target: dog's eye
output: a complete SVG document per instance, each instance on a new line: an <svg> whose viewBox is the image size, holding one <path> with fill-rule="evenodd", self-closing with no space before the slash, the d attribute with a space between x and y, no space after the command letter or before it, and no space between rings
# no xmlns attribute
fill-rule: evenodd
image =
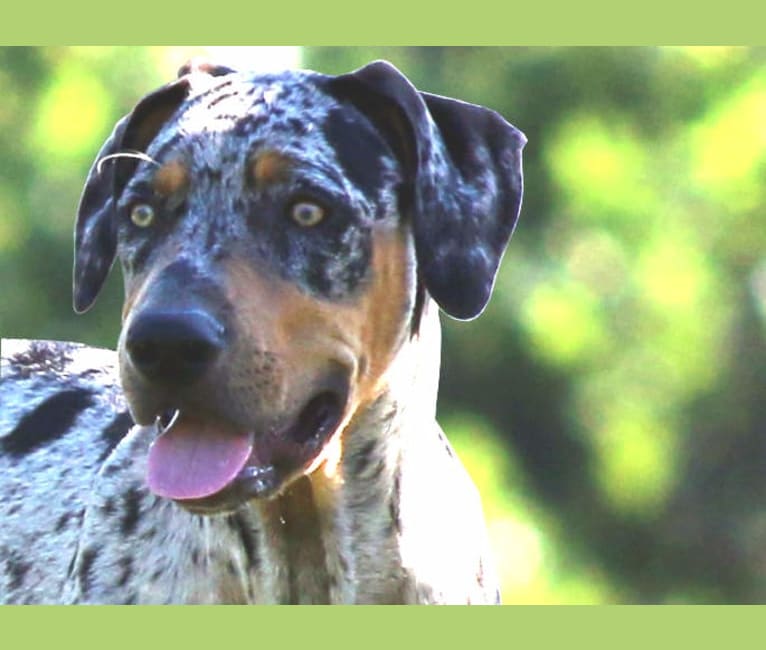
<svg viewBox="0 0 766 650"><path fill-rule="evenodd" d="M305 201L296 202L291 208L290 213L292 219L299 225L305 227L311 227L320 223L325 218L325 210L321 206L311 202Z"/></svg>
<svg viewBox="0 0 766 650"><path fill-rule="evenodd" d="M137 226L141 228L145 228L149 226L153 223L155 216L155 211L150 205L143 203L138 203L132 207L130 214L131 221Z"/></svg>

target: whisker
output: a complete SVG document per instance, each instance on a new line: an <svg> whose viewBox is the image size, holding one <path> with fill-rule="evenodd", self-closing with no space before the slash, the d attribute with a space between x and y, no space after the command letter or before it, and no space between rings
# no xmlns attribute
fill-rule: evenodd
<svg viewBox="0 0 766 650"><path fill-rule="evenodd" d="M102 173L103 164L108 161L119 158L132 158L144 161L157 166L161 164L143 152L135 151L130 151L128 152L120 152L104 156L98 161L96 169L98 174Z"/></svg>

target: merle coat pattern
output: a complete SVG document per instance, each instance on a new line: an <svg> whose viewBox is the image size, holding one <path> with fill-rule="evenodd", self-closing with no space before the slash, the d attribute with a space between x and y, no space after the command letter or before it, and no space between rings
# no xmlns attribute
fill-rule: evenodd
<svg viewBox="0 0 766 650"><path fill-rule="evenodd" d="M75 236L74 307L82 312L93 303L116 257L126 278L123 325L116 353L63 343L4 341L0 427L0 601L16 603L492 603L500 600L478 493L434 420L440 345L437 306L454 318L472 319L484 309L521 204L523 134L489 109L417 91L391 64L376 62L349 74L332 76L300 71L260 76L202 63L183 67L177 80L147 96L113 129L88 176L78 212Z"/></svg>

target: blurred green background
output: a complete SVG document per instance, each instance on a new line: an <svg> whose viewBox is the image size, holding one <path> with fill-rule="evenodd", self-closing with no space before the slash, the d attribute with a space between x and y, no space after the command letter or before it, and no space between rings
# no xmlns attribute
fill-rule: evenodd
<svg viewBox="0 0 766 650"><path fill-rule="evenodd" d="M0 331L3 336L78 340L109 347L116 341L121 292L118 272L92 311L78 318L71 312L71 232L76 204L87 169L115 120L147 91L169 79L184 60L198 54L252 68L306 67L329 73L344 72L377 58L391 59L421 89L494 107L529 136L525 157L526 191L521 220L502 267L494 297L481 319L467 325L446 319L440 419L482 491L506 603L766 603L766 105L766 48L168 48L0 48Z"/></svg>

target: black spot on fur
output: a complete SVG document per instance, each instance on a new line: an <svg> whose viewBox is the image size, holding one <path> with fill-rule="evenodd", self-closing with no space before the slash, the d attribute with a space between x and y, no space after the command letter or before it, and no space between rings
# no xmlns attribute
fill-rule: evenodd
<svg viewBox="0 0 766 650"><path fill-rule="evenodd" d="M101 432L101 438L106 442L104 449L99 458L99 463L106 459L106 458L122 439L133 425L133 420L127 411L118 414Z"/></svg>
<svg viewBox="0 0 766 650"><path fill-rule="evenodd" d="M309 132L308 124L305 120L294 117L287 118L287 125L289 129L299 135L304 136L308 134Z"/></svg>
<svg viewBox="0 0 766 650"><path fill-rule="evenodd" d="M238 137L242 137L249 136L257 130L257 128L265 122L266 118L266 114L259 114L257 115L248 115L237 120L232 130L233 134Z"/></svg>
<svg viewBox="0 0 766 650"><path fill-rule="evenodd" d="M342 553L337 556L338 562L340 566L342 572L344 576L349 574L349 565L345 555Z"/></svg>
<svg viewBox="0 0 766 650"><path fill-rule="evenodd" d="M246 556L248 568L258 567L259 563L259 559L257 555L257 542L253 535L253 531L249 527L240 515L236 514L229 517L229 522L231 527L239 536Z"/></svg>
<svg viewBox="0 0 766 650"><path fill-rule="evenodd" d="M380 458L376 463L373 469L366 477L369 480L373 481L378 479L381 475L386 466L385 459Z"/></svg>
<svg viewBox="0 0 766 650"><path fill-rule="evenodd" d="M232 91L221 93L212 99L208 104L206 108L211 109L219 103L229 98L237 96L237 92L232 90ZM227 117L220 115L215 116L220 119Z"/></svg>
<svg viewBox="0 0 766 650"><path fill-rule="evenodd" d="M147 530L140 535L140 541L149 541L153 540L157 533L156 527L152 526Z"/></svg>
<svg viewBox="0 0 766 650"><path fill-rule="evenodd" d="M360 476L365 472L373 458L377 445L377 440L374 439L369 441L353 456L351 464L351 471L353 475Z"/></svg>
<svg viewBox="0 0 766 650"><path fill-rule="evenodd" d="M77 552L75 551L72 555L72 556L68 565L67 571L66 573L68 579L73 573L77 557Z"/></svg>
<svg viewBox="0 0 766 650"><path fill-rule="evenodd" d="M394 479L393 489L389 501L389 510L390 520L393 530L397 533L401 533L401 524L399 502L400 504L400 474L397 469Z"/></svg>
<svg viewBox="0 0 766 650"><path fill-rule="evenodd" d="M87 595L92 585L93 575L93 565L98 555L98 549L91 547L86 549L82 552L78 575L83 595Z"/></svg>
<svg viewBox="0 0 766 650"><path fill-rule="evenodd" d="M35 372L62 372L66 365L71 359L62 345L50 342L40 341L34 341L23 351L10 357L10 368L25 378Z"/></svg>
<svg viewBox="0 0 766 650"><path fill-rule="evenodd" d="M60 516L55 525L55 532L59 533L63 531L67 524L70 517L70 512L66 512Z"/></svg>
<svg viewBox="0 0 766 650"><path fill-rule="evenodd" d="M122 470L123 468L122 464L108 464L103 471L103 476L110 476L115 474Z"/></svg>
<svg viewBox="0 0 766 650"><path fill-rule="evenodd" d="M121 567L121 571L120 576L117 583L117 586L124 587L133 575L133 561L131 556L126 556L121 559L119 563Z"/></svg>
<svg viewBox="0 0 766 650"><path fill-rule="evenodd" d="M208 226L206 233L205 250L209 251L215 248L219 240L218 233L217 229Z"/></svg>
<svg viewBox="0 0 766 650"><path fill-rule="evenodd" d="M201 171L202 177L206 179L210 185L215 185L221 182L223 173L221 169L213 167L209 165L204 165Z"/></svg>
<svg viewBox="0 0 766 650"><path fill-rule="evenodd" d="M11 551L6 561L6 571L9 578L9 589L16 590L22 587L25 577L32 565L26 561L16 552Z"/></svg>
<svg viewBox="0 0 766 650"><path fill-rule="evenodd" d="M122 534L126 536L132 534L135 530L140 517L141 494L139 490L135 488L130 488L123 496L123 507L124 509L120 524Z"/></svg>
<svg viewBox="0 0 766 650"><path fill-rule="evenodd" d="M3 451L13 456L19 457L30 453L50 442L64 435L70 431L74 422L79 414L95 402L91 392L83 389L71 389L57 393L43 402L33 411L25 415L10 434L4 438L1 443Z"/></svg>

